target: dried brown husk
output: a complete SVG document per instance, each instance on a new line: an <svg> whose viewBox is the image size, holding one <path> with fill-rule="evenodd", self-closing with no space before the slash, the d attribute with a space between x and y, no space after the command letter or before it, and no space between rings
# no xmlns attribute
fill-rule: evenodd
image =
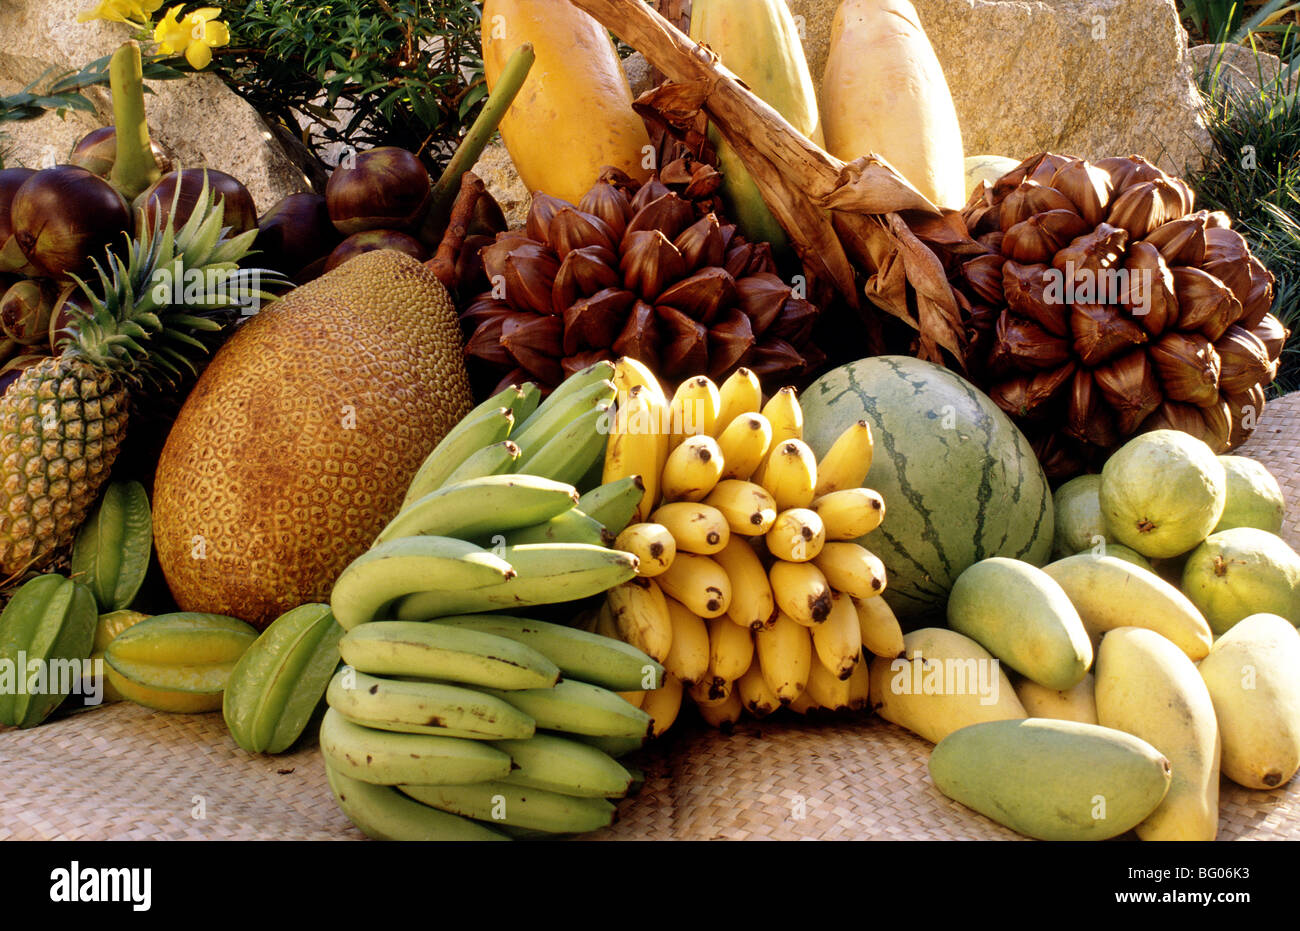
<svg viewBox="0 0 1300 931"><path fill-rule="evenodd" d="M1049 211L1061 209L1077 213L1074 203L1058 190L1031 180L1027 180L1008 193L999 206L999 226L1005 233L1015 225L1035 215Z"/></svg>
<svg viewBox="0 0 1300 931"><path fill-rule="evenodd" d="M624 239L620 268L625 288L636 293L646 302L655 301L667 286L683 277L687 268L680 252L661 230L629 230Z"/></svg>
<svg viewBox="0 0 1300 931"><path fill-rule="evenodd" d="M1151 347L1150 354L1157 372L1167 400L1187 403L1202 407L1215 403L1219 393L1221 362L1215 347L1201 334L1170 331Z"/></svg>
<svg viewBox="0 0 1300 931"><path fill-rule="evenodd" d="M565 334L563 350L566 355L573 355L584 349L606 349L611 346L622 330L629 312L637 300L636 295L620 288L612 287L576 301L564 311Z"/></svg>
<svg viewBox="0 0 1300 931"><path fill-rule="evenodd" d="M1241 393L1247 391L1254 385L1271 381L1269 375L1271 359L1267 346L1251 331L1232 324L1214 345L1221 359L1220 387L1225 394Z"/></svg>
<svg viewBox="0 0 1300 931"><path fill-rule="evenodd" d="M1054 336L1065 337L1070 335L1068 318L1070 306L1063 300L1048 300L1045 292L1048 286L1046 265L1040 264L1024 265L1011 261L1005 261L1001 267L1001 291L1008 308L1015 314L1034 321Z"/></svg>
<svg viewBox="0 0 1300 931"><path fill-rule="evenodd" d="M1201 408L1191 404L1165 399L1141 425L1144 432L1161 429L1181 431L1204 441L1209 433Z"/></svg>
<svg viewBox="0 0 1300 931"><path fill-rule="evenodd" d="M659 349L661 341L657 326L657 316L653 307L644 301L638 300L629 313L623 328L612 345L614 352L621 356L629 356L639 360L654 370L660 366Z"/></svg>
<svg viewBox="0 0 1300 931"><path fill-rule="evenodd" d="M1274 277L1256 257L1252 256L1250 260L1251 283L1249 297L1243 302L1243 310L1238 322L1248 329L1253 329L1264 316L1271 311L1274 297Z"/></svg>
<svg viewBox="0 0 1300 931"><path fill-rule="evenodd" d="M988 302L997 303L1003 301L1003 267L1005 260L999 254L985 254L965 262L961 266L963 279L978 298Z"/></svg>
<svg viewBox="0 0 1300 931"><path fill-rule="evenodd" d="M1185 216L1165 223L1151 232L1143 241L1159 249L1169 266L1186 265L1200 266L1203 262L1207 246L1205 213Z"/></svg>
<svg viewBox="0 0 1300 931"><path fill-rule="evenodd" d="M552 292L552 303L556 312L562 312L579 298L589 296L607 288L615 287L622 280L618 270L618 258L613 251L603 246L589 246L570 251L561 263L554 282Z"/></svg>
<svg viewBox="0 0 1300 931"><path fill-rule="evenodd" d="M1153 366L1145 350L1138 350L1093 370L1097 386L1106 402L1115 412L1117 430L1121 436L1129 436L1152 413L1164 398Z"/></svg>
<svg viewBox="0 0 1300 931"><path fill-rule="evenodd" d="M1176 267L1171 269L1174 281L1174 289L1180 313L1176 326L1179 330L1201 332L1212 341L1216 341L1229 326L1241 318L1243 311L1242 305L1222 281L1201 269L1186 267Z"/></svg>
<svg viewBox="0 0 1300 931"><path fill-rule="evenodd" d="M657 303L674 307L706 325L711 324L721 309L732 304L737 295L736 282L723 268L711 267L701 270L669 287L658 296Z"/></svg>
<svg viewBox="0 0 1300 931"><path fill-rule="evenodd" d="M1270 313L1264 315L1251 331L1265 346L1270 360L1275 360L1279 358L1290 332L1277 317Z"/></svg>
<svg viewBox="0 0 1300 931"><path fill-rule="evenodd" d="M1058 368L1070 360L1070 349L1068 340L1053 335L1037 324L1014 316L1009 312L1004 312L998 321L996 332L996 343L990 363L998 368L1008 367L1021 372Z"/></svg>
<svg viewBox="0 0 1300 931"><path fill-rule="evenodd" d="M1051 210L1031 217L1016 224L1006 231L1001 243L1001 250L1004 255L1022 264L1037 264L1049 262L1056 253L1075 238L1087 232L1088 227L1084 220L1072 210Z"/></svg>
<svg viewBox="0 0 1300 931"><path fill-rule="evenodd" d="M1169 178L1166 174L1141 156L1131 156L1129 157L1111 157L1098 160L1094 165L1107 173L1112 189L1112 198L1135 184Z"/></svg>
<svg viewBox="0 0 1300 931"><path fill-rule="evenodd" d="M1053 177L1051 185L1068 199L1082 218L1091 225L1099 225L1104 220L1111 196L1112 184L1108 172L1083 159L1062 166Z"/></svg>
<svg viewBox="0 0 1300 931"><path fill-rule="evenodd" d="M780 312L792 293L791 288L775 275L764 273L743 278L735 283L738 307L750 318L755 336L761 338Z"/></svg>
<svg viewBox="0 0 1300 931"><path fill-rule="evenodd" d="M1073 361L1058 368L1033 374L1020 375L994 386L990 391L990 398L1010 416L1032 420L1047 416L1051 412L1052 402L1060 396L1071 382L1077 366Z"/></svg>
<svg viewBox="0 0 1300 931"><path fill-rule="evenodd" d="M1102 222L1093 230L1074 239L1054 255L1051 261L1052 267L1064 276L1064 280L1076 285L1091 283L1094 289L1099 289L1107 271L1118 266L1124 259L1128 236L1126 231ZM1101 295L1092 300L1102 300Z"/></svg>
<svg viewBox="0 0 1300 931"><path fill-rule="evenodd" d="M1250 251L1244 239L1235 230L1218 228L1206 228L1206 249L1202 260L1194 264L1225 283L1237 299L1245 305L1250 296L1252 280L1250 264Z"/></svg>
<svg viewBox="0 0 1300 931"><path fill-rule="evenodd" d="M1118 306L1076 303L1071 306L1070 321L1074 351L1085 366L1095 367L1148 342L1147 332Z"/></svg>
<svg viewBox="0 0 1300 931"><path fill-rule="evenodd" d="M1183 215L1183 203L1181 193L1165 178L1133 184L1121 191L1111 202L1107 220L1112 225L1125 229L1132 239L1143 239L1159 227Z"/></svg>
<svg viewBox="0 0 1300 931"><path fill-rule="evenodd" d="M1120 303L1151 336L1158 336L1179 318L1179 309L1175 293L1173 276L1158 249L1147 243L1136 243L1130 249L1125 264L1126 280L1121 290Z"/></svg>
<svg viewBox="0 0 1300 931"><path fill-rule="evenodd" d="M1258 384L1253 386L1246 392L1225 395L1231 422L1230 443L1234 448L1247 440L1257 426L1265 407L1265 388Z"/></svg>

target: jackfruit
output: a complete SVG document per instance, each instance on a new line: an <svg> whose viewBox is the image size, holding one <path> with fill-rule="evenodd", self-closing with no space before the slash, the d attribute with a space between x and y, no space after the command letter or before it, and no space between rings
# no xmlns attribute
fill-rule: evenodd
<svg viewBox="0 0 1300 931"><path fill-rule="evenodd" d="M281 298L243 324L219 350L186 401L165 444L155 476L154 521L157 556L180 609L231 615L263 628L283 612L306 602L327 602L333 582L345 566L364 551L399 508L407 486L425 456L473 405L454 304L434 274L414 259L386 249L365 254Z"/></svg>

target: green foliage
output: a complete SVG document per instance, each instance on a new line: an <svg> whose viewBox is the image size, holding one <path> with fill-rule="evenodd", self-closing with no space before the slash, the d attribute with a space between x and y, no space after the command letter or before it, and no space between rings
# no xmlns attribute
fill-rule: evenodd
<svg viewBox="0 0 1300 931"><path fill-rule="evenodd" d="M231 46L218 50L214 66L229 85L268 118L284 124L319 156L326 145L339 144L360 150L377 145L397 145L419 153L432 168L446 161L486 95L479 46L480 5L464 0L333 0L309 4L296 0L251 0L226 4L223 15L232 32Z"/></svg>
<svg viewBox="0 0 1300 931"><path fill-rule="evenodd" d="M1279 39L1284 57L1292 57L1296 49L1295 22L1287 22L1286 18L1300 12L1300 4L1292 0L1260 0L1244 3L1239 0L1181 0L1181 17L1197 35L1207 42L1245 43L1260 35L1270 35Z"/></svg>
<svg viewBox="0 0 1300 931"><path fill-rule="evenodd" d="M1233 225L1250 243L1252 250L1277 278L1273 312L1292 332L1274 390L1279 393L1300 389L1300 91L1300 69L1293 65L1276 80L1246 92L1220 81L1218 69L1211 69L1201 88L1206 105L1206 121L1215 145L1202 171L1189 176L1200 208L1225 210L1233 219Z"/></svg>
<svg viewBox="0 0 1300 931"><path fill-rule="evenodd" d="M29 121L39 118L52 111L62 117L69 111L95 112L92 103L80 92L89 87L110 85L109 70L110 55L93 61L80 70L55 73L49 69L18 93L0 97L0 123ZM179 78L189 72L188 66L178 68L157 58L146 57L143 62L143 75L146 80L162 80ZM185 59L178 59L183 66Z"/></svg>

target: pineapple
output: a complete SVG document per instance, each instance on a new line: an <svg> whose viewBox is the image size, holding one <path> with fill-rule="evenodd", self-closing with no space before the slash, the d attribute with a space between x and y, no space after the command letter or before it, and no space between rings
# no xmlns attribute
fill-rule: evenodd
<svg viewBox="0 0 1300 931"><path fill-rule="evenodd" d="M236 266L251 248L256 230L228 239L221 203L214 204L205 187L189 219L177 230L175 200L166 223L157 223L128 244L124 259L110 253L106 266L95 261L99 287L77 279L90 304L88 312L76 309L60 354L28 367L0 396L0 573L10 577L47 564L74 536L106 480L124 441L133 390L169 390L196 369L192 358L208 351L212 334L223 329L219 318L245 309L250 300L268 298L259 285L281 281L275 273ZM204 286L190 288L202 273ZM187 286L167 286L173 279Z"/></svg>

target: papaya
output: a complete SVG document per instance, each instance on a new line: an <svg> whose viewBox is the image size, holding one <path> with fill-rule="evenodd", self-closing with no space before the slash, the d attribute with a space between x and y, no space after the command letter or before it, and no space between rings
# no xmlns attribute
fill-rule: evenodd
<svg viewBox="0 0 1300 931"><path fill-rule="evenodd" d="M1300 632L1285 619L1273 614L1256 614L1241 620L1216 641L1198 668L1212 700L1222 740L1221 769L1226 776L1246 788L1273 789L1289 781L1300 768Z"/></svg>
<svg viewBox="0 0 1300 931"><path fill-rule="evenodd" d="M1069 689L1082 680L1093 660L1093 649L1080 617L1062 588L1048 574L1028 563L1004 557L992 557L975 563L962 572L952 587L947 607L949 627L974 639L1015 671L1044 686L1059 690Z"/></svg>
<svg viewBox="0 0 1300 931"><path fill-rule="evenodd" d="M1211 696L1194 663L1177 646L1153 630L1126 626L1106 633L1099 649L1096 668L1096 705L1099 724L1124 731L1147 741L1169 760L1173 779L1162 803L1135 828L1142 840L1213 840L1217 836L1221 740Z"/></svg>
<svg viewBox="0 0 1300 931"><path fill-rule="evenodd" d="M904 655L894 658L875 656L868 674L870 706L884 719L901 726L934 743L962 727L984 721L1023 718L1027 715L999 661L978 643L961 633L941 628L923 628L904 635Z"/></svg>
<svg viewBox="0 0 1300 931"><path fill-rule="evenodd" d="M1165 797L1171 782L1170 761L1148 742L1115 729L1071 721L1032 718L974 724L951 733L934 748L927 766L936 787L946 796L1024 835L1045 840L1101 840L1123 834L1146 819Z"/></svg>

